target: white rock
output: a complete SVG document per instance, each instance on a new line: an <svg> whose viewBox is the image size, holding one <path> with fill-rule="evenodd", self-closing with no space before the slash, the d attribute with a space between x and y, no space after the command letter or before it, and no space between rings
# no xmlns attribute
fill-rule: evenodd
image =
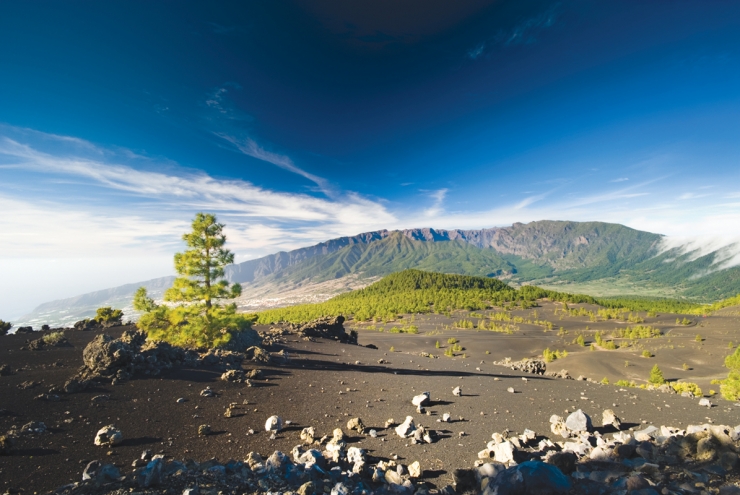
<svg viewBox="0 0 740 495"><path fill-rule="evenodd" d="M416 428L414 422L413 417L407 416L405 421L400 425L395 428L396 433L401 437L405 438L409 436L414 432Z"/></svg>
<svg viewBox="0 0 740 495"><path fill-rule="evenodd" d="M586 414L580 409L570 414L566 420L565 425L570 431L575 432L592 431L592 423L590 417Z"/></svg>
<svg viewBox="0 0 740 495"><path fill-rule="evenodd" d="M460 386L458 386L453 389L453 395L458 397L462 396L462 390Z"/></svg>
<svg viewBox="0 0 740 495"><path fill-rule="evenodd" d="M509 462L513 460L514 447L512 443L508 441L504 441L504 442L494 445L493 454L494 452L494 459L498 462L504 463Z"/></svg>
<svg viewBox="0 0 740 495"><path fill-rule="evenodd" d="M629 443L631 441L632 437L629 433L625 432L618 432L613 435L614 440L620 443L625 444Z"/></svg>
<svg viewBox="0 0 740 495"><path fill-rule="evenodd" d="M610 455L608 451L603 447L595 447L589 454L590 459L600 461L606 461L610 460Z"/></svg>
<svg viewBox="0 0 740 495"><path fill-rule="evenodd" d="M355 447L350 447L347 451L347 459L349 463L354 464L360 462L365 462L365 450Z"/></svg>
<svg viewBox="0 0 740 495"><path fill-rule="evenodd" d="M283 422L281 418L277 415L273 415L266 420L265 426L265 430L269 432L279 432L283 426Z"/></svg>
<svg viewBox="0 0 740 495"><path fill-rule="evenodd" d="M509 387L508 389L507 387L507 392L511 393L515 393L515 391L513 387Z"/></svg>
<svg viewBox="0 0 740 495"><path fill-rule="evenodd" d="M448 413L444 413L442 416L442 421L445 422L449 422L450 420L450 414Z"/></svg>
<svg viewBox="0 0 740 495"><path fill-rule="evenodd" d="M418 461L414 461L408 468L410 478L417 478L421 477L422 473L422 470Z"/></svg>
<svg viewBox="0 0 740 495"><path fill-rule="evenodd" d="M654 438L658 436L659 432L658 428L652 425L651 425L641 430L634 432L634 436L637 441L649 441Z"/></svg>
<svg viewBox="0 0 740 495"><path fill-rule="evenodd" d="M563 451L567 451L575 453L579 456L583 456L587 454L591 448L590 445L585 444L580 442L565 442L563 445Z"/></svg>
<svg viewBox="0 0 740 495"><path fill-rule="evenodd" d="M113 446L122 443L123 439L122 432L113 425L109 425L102 428L98 431L94 440L94 444L97 446Z"/></svg>
<svg viewBox="0 0 740 495"><path fill-rule="evenodd" d="M412 399L412 404L415 406L423 406L429 404L430 400L430 392L423 392L423 393L416 396Z"/></svg>
<svg viewBox="0 0 740 495"><path fill-rule="evenodd" d="M703 399L700 399L699 404L700 406L704 406L710 408L712 407L712 404L709 399L705 398L701 398Z"/></svg>
<svg viewBox="0 0 740 495"><path fill-rule="evenodd" d="M384 477L386 482L390 484L402 485L403 481L402 477L395 471L389 469L385 473Z"/></svg>

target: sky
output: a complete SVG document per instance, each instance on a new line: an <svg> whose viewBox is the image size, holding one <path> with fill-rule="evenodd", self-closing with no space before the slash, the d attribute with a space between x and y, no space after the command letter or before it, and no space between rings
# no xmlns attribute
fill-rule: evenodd
<svg viewBox="0 0 740 495"><path fill-rule="evenodd" d="M608 221L695 242L727 243L740 234L740 1L629 1L352 0L194 2L6 0L0 8L0 319L14 319L47 301L173 273L172 255L183 247L180 239L197 211L214 212L225 225L229 244L238 262L347 235L385 228L484 228L538 220Z"/></svg>

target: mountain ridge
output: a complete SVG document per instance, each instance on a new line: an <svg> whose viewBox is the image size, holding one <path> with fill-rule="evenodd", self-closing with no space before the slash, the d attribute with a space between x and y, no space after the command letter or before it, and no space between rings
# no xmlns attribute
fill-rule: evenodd
<svg viewBox="0 0 740 495"><path fill-rule="evenodd" d="M595 296L600 291L625 289L626 293L650 295L650 289L658 295L699 299L720 298L740 292L740 267L711 272L715 257L714 252L696 259L675 249L666 251L661 249L662 235L604 222L543 221L481 229L446 229L422 228L395 230L386 229L332 239L311 246L280 252L226 267L226 279L245 285L244 295L236 302L242 307L259 308L265 300L268 308L280 305L280 293L297 290L309 298L312 285L338 280L334 290L363 287L363 279L369 280L406 268L502 278L513 284L534 283L567 291L584 292L579 287L588 286ZM23 319L40 323L40 319L64 313L65 322L104 305L113 305L130 310L131 293L142 284L157 298L171 282L173 277L161 277L140 283L126 285L42 304ZM338 282L345 277L353 277L351 283ZM293 296L287 304L296 304Z"/></svg>

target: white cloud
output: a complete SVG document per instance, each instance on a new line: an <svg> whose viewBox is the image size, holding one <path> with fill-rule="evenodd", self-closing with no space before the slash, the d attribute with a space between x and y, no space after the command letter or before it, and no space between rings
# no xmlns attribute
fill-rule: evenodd
<svg viewBox="0 0 740 495"><path fill-rule="evenodd" d="M436 217L443 213L443 203L445 199L448 192L448 188L443 188L438 190L432 191L428 193L428 196L434 200L432 206L426 209L424 213L426 217Z"/></svg>
<svg viewBox="0 0 740 495"><path fill-rule="evenodd" d="M623 178L618 178L610 181L610 182L615 183L627 181L630 179L625 177Z"/></svg>
<svg viewBox="0 0 740 495"><path fill-rule="evenodd" d="M40 254L50 249L71 257L82 251L98 252L105 247L117 251L132 251L151 244L162 250L171 249L172 243L157 239L177 239L187 225L186 221L195 211L209 211L219 214L234 234L234 241L243 238L236 232L245 231L255 225L270 225L276 239L275 228L282 233L282 246L294 246L296 242L317 242L336 234L350 234L394 224L397 219L381 203L351 192L336 195L329 199L309 195L267 190L243 180L219 180L202 173L192 173L178 170L179 174L141 170L102 159L76 155L55 156L6 137L0 140L0 154L5 168L43 177L55 176L86 180L92 189L119 191L125 201L115 204L106 202L101 211L93 211L64 202L38 201L31 202L5 194L0 196L0 206L17 214L3 216L0 251L3 256L17 256L30 250ZM247 248L254 253L261 252L255 245L268 250L267 243L251 238L237 244L233 248ZM325 232L321 238L307 239L300 233L317 228ZM78 242L82 234L87 242ZM25 177L28 183L34 182L31 177Z"/></svg>

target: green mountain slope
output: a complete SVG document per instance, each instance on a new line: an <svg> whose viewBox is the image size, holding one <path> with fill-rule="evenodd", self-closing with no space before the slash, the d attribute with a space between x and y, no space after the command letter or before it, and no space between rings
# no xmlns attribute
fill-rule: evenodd
<svg viewBox="0 0 740 495"><path fill-rule="evenodd" d="M398 231L386 238L367 244L354 244L343 248L336 252L310 259L285 269L273 276L271 281L283 281L287 280L298 282L308 279L319 282L352 274L362 274L367 277L383 276L410 268L446 273L452 273L490 277L509 274L515 271L515 267L492 249L482 249L461 241L429 242L410 239Z"/></svg>

